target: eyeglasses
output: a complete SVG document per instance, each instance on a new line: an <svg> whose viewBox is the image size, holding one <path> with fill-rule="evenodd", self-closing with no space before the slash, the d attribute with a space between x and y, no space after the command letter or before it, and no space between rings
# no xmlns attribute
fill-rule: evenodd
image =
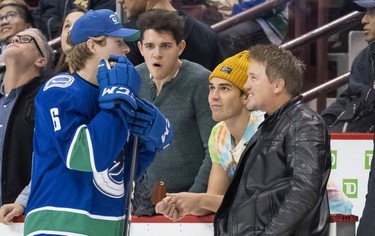
<svg viewBox="0 0 375 236"><path fill-rule="evenodd" d="M11 11L2 16L0 16L0 22L3 22L4 19L9 23L13 21L18 14L16 13L17 12Z"/></svg>
<svg viewBox="0 0 375 236"><path fill-rule="evenodd" d="M30 43L32 41L34 42L38 50L42 57L45 57L35 38L33 36L27 35L15 35L13 36L12 36L7 39L7 43L16 42L22 44Z"/></svg>

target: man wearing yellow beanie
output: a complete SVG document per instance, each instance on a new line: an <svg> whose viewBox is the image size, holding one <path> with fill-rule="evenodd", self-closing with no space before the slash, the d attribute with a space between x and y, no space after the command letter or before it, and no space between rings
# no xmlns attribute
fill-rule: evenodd
<svg viewBox="0 0 375 236"><path fill-rule="evenodd" d="M247 96L244 87L248 77L247 72L249 63L248 52L247 50L226 59L215 68L209 77L209 94L208 98L212 114L213 120L220 121L212 130L209 141L209 148L212 164L208 186L207 193L190 193L186 192L170 194L157 204L155 208L156 212L176 221L188 214L199 215L203 215L216 212L220 205L227 189L233 176L240 157L247 143L256 131L258 126L264 120L264 113L256 111L251 112L246 108Z"/></svg>

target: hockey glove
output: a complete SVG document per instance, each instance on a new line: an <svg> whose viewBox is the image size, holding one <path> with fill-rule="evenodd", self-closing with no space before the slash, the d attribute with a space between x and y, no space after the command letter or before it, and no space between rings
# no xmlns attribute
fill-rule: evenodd
<svg viewBox="0 0 375 236"><path fill-rule="evenodd" d="M125 111L125 113L130 115L134 115L134 111L137 107L134 94L137 94L140 87L140 78L138 73L135 69L133 65L124 57L118 56L111 56L108 61L102 60L99 65L97 78L99 86L100 91L99 104L102 109L107 109L120 108ZM110 63L114 63L113 68Z"/></svg>
<svg viewBox="0 0 375 236"><path fill-rule="evenodd" d="M146 145L146 149L153 151L158 151L166 148L169 144L173 137L173 132L169 120L163 116L156 106L146 100L141 100L136 98L138 108L135 113L135 116L131 117L127 117L128 125L130 132L138 136L143 140Z"/></svg>

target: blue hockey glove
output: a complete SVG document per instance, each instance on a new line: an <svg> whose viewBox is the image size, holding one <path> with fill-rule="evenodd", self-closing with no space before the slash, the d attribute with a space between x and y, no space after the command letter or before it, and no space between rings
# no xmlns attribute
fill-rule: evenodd
<svg viewBox="0 0 375 236"><path fill-rule="evenodd" d="M130 132L138 136L143 139L147 149L153 151L158 151L166 148L169 144L173 137L173 132L169 120L162 115L158 108L151 103L146 100L141 100L136 98L138 108L135 113L135 116L131 117L127 117L128 125Z"/></svg>
<svg viewBox="0 0 375 236"><path fill-rule="evenodd" d="M99 65L97 78L99 86L100 91L99 104L102 109L107 109L120 108L125 111L125 113L130 115L134 115L134 111L137 107L134 94L137 94L139 90L141 81L138 73L135 69L133 65L124 57L118 56L111 56L108 61L102 60ZM113 68L110 63L114 63Z"/></svg>

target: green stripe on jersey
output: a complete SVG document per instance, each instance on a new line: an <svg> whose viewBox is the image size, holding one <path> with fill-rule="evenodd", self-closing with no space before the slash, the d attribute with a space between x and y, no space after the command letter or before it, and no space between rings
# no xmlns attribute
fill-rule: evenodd
<svg viewBox="0 0 375 236"><path fill-rule="evenodd" d="M24 226L24 235L37 235L48 232L58 235L78 235L101 236L105 235L118 236L123 235L124 219L119 217L109 217L84 214L81 212L74 212L44 209L28 213Z"/></svg>
<svg viewBox="0 0 375 236"><path fill-rule="evenodd" d="M82 171L92 172L93 171L91 163L93 159L92 145L89 133L85 124L77 129L77 131L70 146L67 159L67 167L71 169Z"/></svg>

